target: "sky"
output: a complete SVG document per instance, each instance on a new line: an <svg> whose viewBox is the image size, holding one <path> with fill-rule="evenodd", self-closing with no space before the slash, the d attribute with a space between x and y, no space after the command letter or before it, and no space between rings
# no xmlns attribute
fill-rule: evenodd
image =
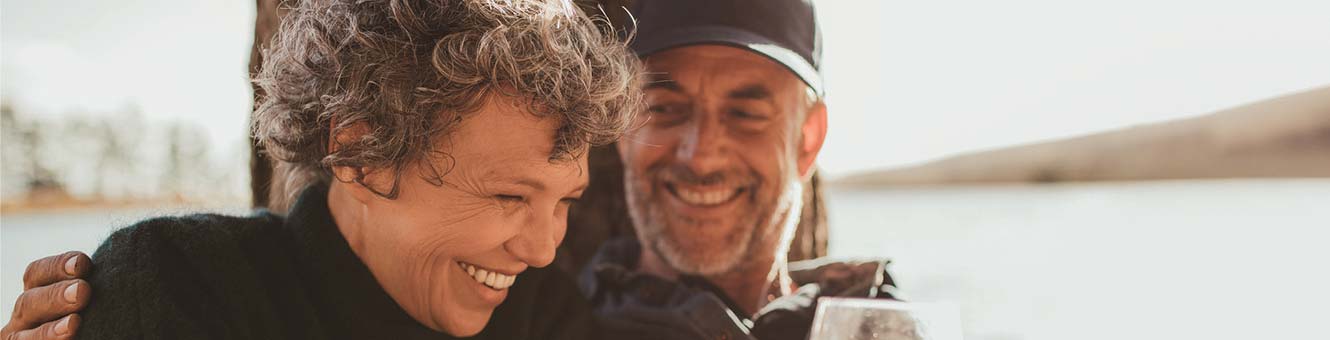
<svg viewBox="0 0 1330 340"><path fill-rule="evenodd" d="M1330 2L1319 0L1208 1L1190 0L1052 1L1038 0L986 1L875 1L817 0L818 15L824 38L823 71L829 92L830 132L819 162L825 174L832 178L866 170L908 165L962 153L1085 134L1134 125L1188 117L1330 83ZM2 99L27 113L43 115L104 114L137 105L148 119L194 122L204 128L213 145L240 148L251 103L246 71L254 14L253 1L219 0L33 1L4 0L0 3ZM226 150L214 154L237 155Z"/></svg>
<svg viewBox="0 0 1330 340"><path fill-rule="evenodd" d="M1330 83L1330 2L1319 0L1288 1L1162 0L1075 1L1018 0L1002 1L865 1L817 0L824 39L823 71L829 91L830 132L818 162L831 177L868 169L907 165L967 152L1085 134L1139 124L1183 118Z"/></svg>
<svg viewBox="0 0 1330 340"><path fill-rule="evenodd" d="M41 116L110 115L137 108L146 119L159 123L177 121L202 127L217 155L236 155L235 149L244 147L251 98L246 71L253 33L254 1L216 0L166 1L156 0L97 1L93 0L49 1L3 0L0 4L2 97L22 114Z"/></svg>

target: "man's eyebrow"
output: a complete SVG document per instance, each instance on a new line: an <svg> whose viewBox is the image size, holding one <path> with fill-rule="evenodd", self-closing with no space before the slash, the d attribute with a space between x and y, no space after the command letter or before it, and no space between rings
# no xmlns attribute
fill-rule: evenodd
<svg viewBox="0 0 1330 340"><path fill-rule="evenodd" d="M757 100L766 99L771 97L771 92L764 86L760 84L751 84L732 91L729 94L729 98L734 99L744 99Z"/></svg>
<svg viewBox="0 0 1330 340"><path fill-rule="evenodd" d="M682 92L682 90L676 82L668 77L667 75L657 73L655 74L650 74L646 84L643 90L658 89L662 89L677 92Z"/></svg>

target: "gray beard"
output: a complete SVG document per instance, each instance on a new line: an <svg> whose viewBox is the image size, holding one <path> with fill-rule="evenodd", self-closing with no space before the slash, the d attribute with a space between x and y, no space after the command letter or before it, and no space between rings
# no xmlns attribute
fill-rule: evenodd
<svg viewBox="0 0 1330 340"><path fill-rule="evenodd" d="M656 193L651 190L642 190L633 182L625 186L626 196L630 214L642 245L659 256L672 268L682 274L707 276L721 274L741 269L748 259L753 258L754 245L764 241L766 237L780 237L776 258L782 260L793 235L793 228L789 227L790 223L781 223L782 219L774 215L777 208L796 208L789 205L802 197L787 197L792 193L788 189L772 203L755 202L756 213L745 216L740 222L752 225L751 232L737 244L731 245L715 255L707 258L696 258L696 252L690 252L667 231L671 217L658 206L652 203L651 194L665 195L665 192ZM674 216L673 220L677 223L696 223L685 218ZM798 219L797 214L784 219ZM779 233L769 233L773 229L780 229ZM799 185L797 181L786 185ZM626 178L633 178L632 173Z"/></svg>
<svg viewBox="0 0 1330 340"><path fill-rule="evenodd" d="M666 226L653 223L646 228L639 228L639 233L646 231L643 235L649 243L650 248L668 264L677 271L684 274L699 275L713 275L729 272L740 266L748 256L753 243L757 242L760 237L761 228L755 226L749 236L742 239L740 243L726 248L713 258L696 258L687 254L691 253L684 247L669 233L665 232ZM649 214L655 215L653 221L659 221L663 217L657 209L650 209ZM690 223L688 220L682 223Z"/></svg>

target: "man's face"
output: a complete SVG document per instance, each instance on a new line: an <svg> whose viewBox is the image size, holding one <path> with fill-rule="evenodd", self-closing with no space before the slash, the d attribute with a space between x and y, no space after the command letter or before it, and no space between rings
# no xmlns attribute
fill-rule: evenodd
<svg viewBox="0 0 1330 340"><path fill-rule="evenodd" d="M810 168L825 130L825 110L809 96L807 86L791 72L767 58L742 49L716 45L700 45L669 49L643 59L652 78L645 91L649 109L640 126L618 143L625 166L625 184L629 208L642 243L679 272L704 275L717 274L737 269L746 260L767 258L784 249L781 232L787 229L784 217L800 202L800 176ZM810 144L804 139L811 111L824 127L814 134L817 142Z"/></svg>

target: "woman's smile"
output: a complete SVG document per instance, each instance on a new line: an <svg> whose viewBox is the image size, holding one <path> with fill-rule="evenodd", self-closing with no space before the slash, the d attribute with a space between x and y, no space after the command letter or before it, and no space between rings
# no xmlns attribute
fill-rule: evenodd
<svg viewBox="0 0 1330 340"><path fill-rule="evenodd" d="M472 291L480 300L491 308L496 306L503 302L509 292L508 288L516 281L516 275L511 275L501 274L479 267L462 262L454 262L458 264L454 267L457 281L464 281L460 285L468 287L466 290ZM477 279L483 271L484 275L484 279ZM495 283L492 285L486 283L486 281ZM502 277L503 282L496 282Z"/></svg>
<svg viewBox="0 0 1330 340"><path fill-rule="evenodd" d="M478 266L460 261L455 262L469 275L477 282L495 290L502 290L511 286L515 281L517 273L508 274L502 273L497 270Z"/></svg>

